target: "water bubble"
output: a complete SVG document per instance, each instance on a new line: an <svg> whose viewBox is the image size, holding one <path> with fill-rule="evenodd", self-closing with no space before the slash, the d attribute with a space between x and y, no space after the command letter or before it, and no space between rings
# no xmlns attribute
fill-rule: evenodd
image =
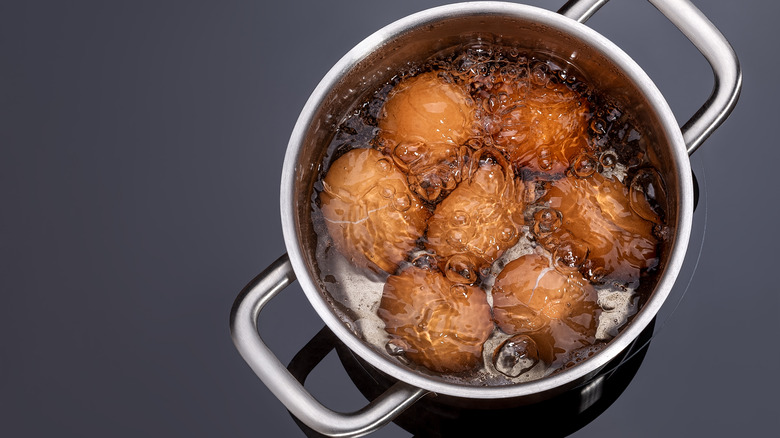
<svg viewBox="0 0 780 438"><path fill-rule="evenodd" d="M502 67L501 72L502 80L508 82L512 81L518 78L519 74L519 68L514 64Z"/></svg>
<svg viewBox="0 0 780 438"><path fill-rule="evenodd" d="M581 153L573 160L572 171L577 177L582 178L586 178L592 176L597 170L597 163L595 159L592 155L585 153Z"/></svg>
<svg viewBox="0 0 780 438"><path fill-rule="evenodd" d="M502 129L502 125L494 120L488 119L484 121L484 129L487 134L491 136L497 135Z"/></svg>
<svg viewBox="0 0 780 438"><path fill-rule="evenodd" d="M599 158L601 165L606 168L610 168L614 166L618 162L618 158L617 154L613 151L604 151Z"/></svg>
<svg viewBox="0 0 780 438"><path fill-rule="evenodd" d="M559 228L562 223L562 216L559 210L549 208L544 208L536 211L534 214L534 218L533 233L540 237L545 237Z"/></svg>
<svg viewBox="0 0 780 438"><path fill-rule="evenodd" d="M393 207L397 210L401 212L406 211L410 208L412 203L409 194L404 193L398 196L393 199Z"/></svg>
<svg viewBox="0 0 780 438"><path fill-rule="evenodd" d="M382 158L376 161L376 166L379 171L383 173L388 173L392 171L393 170L392 163L386 158Z"/></svg>
<svg viewBox="0 0 780 438"><path fill-rule="evenodd" d="M477 150L483 147L483 143L480 139L474 138L470 138L465 142L465 146L466 146L471 149L476 150Z"/></svg>
<svg viewBox="0 0 780 438"><path fill-rule="evenodd" d="M420 190L416 192L424 199L431 202L437 199L441 195L442 189L439 185L419 185Z"/></svg>
<svg viewBox="0 0 780 438"><path fill-rule="evenodd" d="M456 61L456 67L459 73L463 74L467 73L470 69L471 64L470 63L465 57L462 57L457 60Z"/></svg>
<svg viewBox="0 0 780 438"><path fill-rule="evenodd" d="M593 283L597 283L601 282L601 279L607 274L606 269L602 266L593 266L591 265L587 266L583 265L585 268L583 273L586 278Z"/></svg>
<svg viewBox="0 0 780 438"><path fill-rule="evenodd" d="M414 162L421 158L422 155L420 151L424 145L421 143L416 142L414 143L400 143L394 148L393 155L399 159L404 163L409 164Z"/></svg>
<svg viewBox="0 0 780 438"><path fill-rule="evenodd" d="M458 297L468 298L469 293L469 290L465 285L461 284L456 284L452 286L451 285L450 291L453 296Z"/></svg>
<svg viewBox="0 0 780 438"><path fill-rule="evenodd" d="M483 95L487 93L483 90L488 87L485 83L480 80L475 79L469 86L470 90L470 93L477 95Z"/></svg>
<svg viewBox="0 0 780 438"><path fill-rule="evenodd" d="M417 328L421 330L426 330L431 319L433 315L433 309L430 307L426 307L424 310L420 320L417 325Z"/></svg>
<svg viewBox="0 0 780 438"><path fill-rule="evenodd" d="M458 251L463 251L467 250L466 245L469 239L469 237L463 228L456 228L449 231L446 236L446 242Z"/></svg>
<svg viewBox="0 0 780 438"><path fill-rule="evenodd" d="M630 188L630 207L635 213L644 219L661 225L667 203L666 193L660 176L654 169L648 168L644 168L639 170L632 180Z"/></svg>
<svg viewBox="0 0 780 438"><path fill-rule="evenodd" d="M509 242L513 240L517 233L516 228L512 224L505 222L503 226L499 232L499 240L502 242Z"/></svg>
<svg viewBox="0 0 780 438"><path fill-rule="evenodd" d="M381 196L388 199L392 197L395 193L395 188L391 186L383 186L381 187L380 188L380 192Z"/></svg>
<svg viewBox="0 0 780 438"><path fill-rule="evenodd" d="M411 257L411 263L415 266L422 269L433 269L436 265L436 260L434 255L426 251L420 250L420 251L413 253Z"/></svg>
<svg viewBox="0 0 780 438"><path fill-rule="evenodd" d="M549 82L549 78L547 73L548 69L547 65L542 63L536 63L531 70L530 75L532 83L536 85L546 86Z"/></svg>
<svg viewBox="0 0 780 438"><path fill-rule="evenodd" d="M541 170L551 170L553 162L552 157L552 153L549 148L543 147L537 151L537 159L538 165Z"/></svg>
<svg viewBox="0 0 780 438"><path fill-rule="evenodd" d="M387 342L385 346L386 351L392 356L403 356L405 353L405 344L402 340L394 339Z"/></svg>
<svg viewBox="0 0 780 438"><path fill-rule="evenodd" d="M445 274L446 278L455 283L472 284L477 281L477 273L474 265L466 255L460 254L456 254L448 259L445 269Z"/></svg>
<svg viewBox="0 0 780 438"><path fill-rule="evenodd" d="M459 227L468 225L470 220L468 213L463 210L456 210L450 219L450 223L454 226Z"/></svg>
<svg viewBox="0 0 780 438"><path fill-rule="evenodd" d="M484 62L489 60L492 56L493 50L492 46L488 43L484 42L477 42L470 47L466 52L466 56L470 59L476 62Z"/></svg>
<svg viewBox="0 0 780 438"><path fill-rule="evenodd" d="M589 251L587 246L580 241L568 240L557 245L553 253L553 259L560 265L570 268L578 268L582 267L587 258Z"/></svg>
<svg viewBox="0 0 780 438"><path fill-rule="evenodd" d="M655 224L653 228L653 232L659 239L664 240L669 240L672 235L672 228L661 224Z"/></svg>
<svg viewBox="0 0 780 438"><path fill-rule="evenodd" d="M457 185L457 181L455 177L457 174L455 175L446 175L444 180L440 179L439 184L443 190L450 191L454 190Z"/></svg>
<svg viewBox="0 0 780 438"><path fill-rule="evenodd" d="M533 368L539 361L539 355L537 346L534 340L527 335L521 334L511 337L506 341L494 352L493 359L493 363L496 369L503 374L512 377L517 377Z"/></svg>
<svg viewBox="0 0 780 438"><path fill-rule="evenodd" d="M491 95L485 102L484 107L485 105L485 110L489 113L493 113L495 110L499 105L498 99L494 96Z"/></svg>
<svg viewBox="0 0 780 438"><path fill-rule="evenodd" d="M591 121L590 128L593 133L597 135L602 135L606 133L606 124L604 120L598 117L594 117Z"/></svg>

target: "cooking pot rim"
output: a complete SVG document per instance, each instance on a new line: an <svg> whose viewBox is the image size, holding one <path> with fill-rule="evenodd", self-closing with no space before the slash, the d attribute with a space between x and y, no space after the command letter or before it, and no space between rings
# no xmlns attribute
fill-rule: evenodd
<svg viewBox="0 0 780 438"><path fill-rule="evenodd" d="M369 363L392 377L428 391L459 397L483 399L520 397L549 391L572 384L594 374L631 343L655 316L670 292L682 266L690 235L693 216L693 191L691 171L684 140L679 126L663 96L645 72L619 47L591 28L554 12L528 5L500 2L467 2L435 7L404 17L382 28L358 44L338 61L324 77L309 97L297 121L288 144L283 166L280 197L283 234L292 267L309 301L326 324L349 348ZM337 85L342 77L369 54L381 49L385 43L407 32L447 18L467 16L494 16L531 20L557 30L586 43L609 59L641 90L657 115L663 132L659 137L667 139L679 186L675 234L665 267L651 296L630 324L602 350L587 360L571 368L541 379L523 383L499 386L475 386L446 382L420 373L392 361L355 336L336 315L313 279L307 266L297 233L297 208L294 204L295 186L298 172L311 171L316 167L309 163L298 163L298 158L309 126L312 122L317 109L324 101L330 90Z"/></svg>

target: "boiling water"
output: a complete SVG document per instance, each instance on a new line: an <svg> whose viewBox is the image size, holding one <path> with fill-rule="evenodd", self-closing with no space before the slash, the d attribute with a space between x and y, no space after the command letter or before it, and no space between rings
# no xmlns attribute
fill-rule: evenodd
<svg viewBox="0 0 780 438"><path fill-rule="evenodd" d="M550 185L567 176L589 178L595 174L608 180L618 181L628 187L631 210L651 225L653 234L645 243L658 249L667 233L663 220L666 203L662 182L648 161L642 134L628 115L609 100L591 90L573 66L547 54L527 54L516 48L479 43L449 50L423 64L410 67L401 72L345 117L338 127L328 148L312 199L314 229L318 236L316 255L321 285L330 295L333 307L347 326L358 336L384 354L418 371L446 381L472 385L491 385L515 383L537 379L586 360L606 345L639 309L642 297L636 292L640 285L655 282L654 273L657 262L653 254L646 255L622 276L604 275L604 265L632 257L612 250L604 252L602 265L592 266L573 249L560 257L542 249L561 239L551 237L560 226L550 232L538 217L544 205L535 205ZM527 254L542 254L580 270L596 287L599 310L594 344L569 348L551 363L539 361L518 375L499 371L494 364L494 351L512 336L496 328L483 345L482 366L464 373L442 374L432 372L411 362L391 344L384 322L377 314L388 274L359 267L337 250L323 220L319 195L324 190L323 179L332 162L351 149L371 147L382 150L383 146L378 138L378 119L390 91L404 80L433 71L457 83L468 81L471 101L475 108L483 135L473 136L468 141L499 148L503 137L500 117L494 116L506 95L491 89L491 81L498 77L507 82L527 83L546 81L551 88L564 86L588 101L588 154L583 158L578 156L564 172L549 173L557 164L542 152L514 170L518 181L523 181L526 198L532 200L524 210L525 224L518 228L518 242L508 249L487 268L480 271L477 284L486 294L489 305L493 305L491 293L496 277L509 262ZM431 182L415 180L419 194L430 211L451 191L445 175ZM413 252L400 264L399 272L424 253L424 235ZM566 329L560 321L552 321L552 332ZM577 219L584 223L592 220L587 217Z"/></svg>

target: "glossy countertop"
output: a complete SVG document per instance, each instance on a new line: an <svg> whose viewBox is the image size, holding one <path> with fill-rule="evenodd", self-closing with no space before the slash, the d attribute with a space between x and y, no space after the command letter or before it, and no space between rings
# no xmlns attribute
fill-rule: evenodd
<svg viewBox="0 0 780 438"><path fill-rule="evenodd" d="M303 437L304 433L238 355L229 336L228 317L232 301L245 284L284 252L279 213L279 182L285 147L297 115L319 80L342 55L370 33L407 14L445 3L436 1L196 2L11 1L0 6L0 291L0 340L0 436L134 437L141 436ZM777 313L780 297L775 279L778 256L778 102L778 4L755 1L698 1L697 5L731 42L742 64L745 85L734 113L690 159L702 190L688 257L677 285L656 322L655 334L640 369L621 396L601 415L571 436L578 437L769 436L776 426L780 387ZM619 45L649 73L682 123L705 101L713 85L708 65L692 45L647 2L613 0L586 23ZM324 326L295 284L276 297L260 322L260 331L284 364ZM332 352L311 374L306 387L327 406L349 412L366 403ZM370 437L412 437L392 423ZM555 11L563 2L538 0L529 3Z"/></svg>

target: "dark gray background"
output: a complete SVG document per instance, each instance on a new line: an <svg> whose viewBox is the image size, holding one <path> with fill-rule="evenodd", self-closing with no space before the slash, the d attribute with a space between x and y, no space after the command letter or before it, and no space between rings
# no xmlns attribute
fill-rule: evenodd
<svg viewBox="0 0 780 438"><path fill-rule="evenodd" d="M443 2L433 1L351 1L315 2L138 1L4 2L0 5L0 325L0 435L98 437L175 436L303 436L284 409L239 357L230 340L227 321L231 303L243 285L285 251L279 218L278 193L281 166L288 137L307 96L333 63L368 34L403 16ZM778 139L777 22L780 6L772 2L696 1L732 43L744 68L744 90L734 114L691 159L700 179L706 179L706 197L696 214L696 229L685 271L661 316L661 324L641 370L621 398L609 410L574 436L765 436L776 426L780 403L777 264ZM682 122L706 99L713 83L707 63L673 26L644 1L613 0L588 23L624 48L654 79ZM259 325L271 346L285 364L322 325L296 285L275 298ZM334 409L353 410L365 403L331 354L311 377L310 390ZM680 301L696 260L706 224L706 235L698 269L684 298ZM409 437L401 428L391 424L373 437ZM530 3L556 10L563 0Z"/></svg>

